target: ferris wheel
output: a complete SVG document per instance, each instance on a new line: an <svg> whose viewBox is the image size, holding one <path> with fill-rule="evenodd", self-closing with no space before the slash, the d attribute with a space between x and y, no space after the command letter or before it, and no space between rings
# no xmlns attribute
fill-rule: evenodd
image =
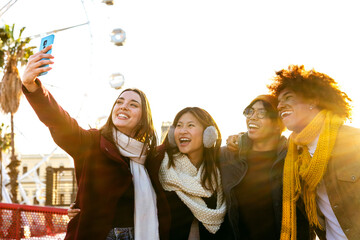
<svg viewBox="0 0 360 240"><path fill-rule="evenodd" d="M33 40L39 40L43 37L50 34L58 34L60 39L62 33L78 31L80 29L88 34L85 37L89 43L88 48L90 59L88 59L89 69L94 69L92 58L94 50L94 43L96 36L95 31L97 18L94 12L96 8L98 11L100 4L106 21L108 22L112 21L112 13L111 8L114 7L114 0L104 0L100 1L88 0L79 0L77 5L79 13L81 11L84 17L82 22L74 24L66 25L57 24L55 29L46 30L46 31L30 35ZM35 197L40 204L44 203L44 196L43 196L45 185L39 178L37 171L41 166L47 163L49 159L56 151L58 147L54 147L50 152L50 154L42 155L42 160L31 169L24 174L18 176L19 193L23 200L22 203L29 204L29 200ZM121 47L125 44L126 34L124 30L118 26L115 26L105 34L103 30L100 38L103 39L108 38L108 43L112 44L112 48L117 48ZM2 198L3 202L11 203L11 199L6 187L9 181L9 177L6 171L6 161L9 156L5 155L0 167L2 179L0 183ZM122 88L125 82L124 75L117 71L106 71L105 73L108 77L107 81L109 87L117 90ZM12 11L19 15L22 10L20 6L21 3L16 0L9 0L4 6L0 6L0 16L3 22L5 21L8 13ZM31 196L24 191L23 183L30 180L36 182L36 193L30 193ZM82 95L83 100L80 102L84 102L89 94L87 88L84 88ZM16 126L17 134L29 139L21 129ZM75 118L79 117L83 109L83 104L79 105ZM47 87L56 89L60 87L55 83L49 82ZM52 9L52 11L56 11L56 9ZM100 117L97 119L101 119L104 117Z"/></svg>

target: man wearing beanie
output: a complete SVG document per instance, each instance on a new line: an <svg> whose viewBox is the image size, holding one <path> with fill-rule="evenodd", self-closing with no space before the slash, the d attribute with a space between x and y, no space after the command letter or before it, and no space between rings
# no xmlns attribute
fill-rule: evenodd
<svg viewBox="0 0 360 240"><path fill-rule="evenodd" d="M287 150L285 137L281 136L284 127L279 117L277 110L277 98L270 95L260 95L250 102L243 112L245 117L248 131L239 137L228 138L228 145L231 149L234 140L236 141L235 145L236 151L234 152L225 147L221 149L220 164L223 188L227 203L228 209L227 216L232 229L234 239L271 240L277 240L280 238L282 205L282 175L283 165ZM299 239L310 239L309 225L305 217L300 212L298 216Z"/></svg>

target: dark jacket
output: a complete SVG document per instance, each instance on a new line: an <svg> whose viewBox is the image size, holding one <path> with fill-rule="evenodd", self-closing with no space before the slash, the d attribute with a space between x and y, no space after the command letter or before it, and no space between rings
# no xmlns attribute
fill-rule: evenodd
<svg viewBox="0 0 360 240"><path fill-rule="evenodd" d="M166 191L166 196L168 200L171 212L171 218L172 218L170 230L170 240L188 240L189 235L191 228L192 223L195 218L191 211L178 196L175 191ZM227 230L226 228L227 226L224 222L220 228L215 234L211 234L203 225L201 222L198 222L200 239L209 240L226 240ZM216 200L215 196L210 198L203 198L208 207L212 208L216 208Z"/></svg>
<svg viewBox="0 0 360 240"><path fill-rule="evenodd" d="M40 119L49 129L54 141L74 159L78 189L76 203L81 212L69 222L67 234L65 239L95 239L104 240L113 226L117 205L126 191L133 187L132 176L127 159L121 156L116 146L101 135L100 131L96 129L86 130L82 129L78 124L75 119L71 118L68 113L59 106L53 97L41 84L39 80L35 82L41 87L31 94L23 86L23 91L26 97ZM157 196L157 202L159 222L159 231L161 239L168 239L170 217L169 208L165 196L158 178L158 173L161 161L164 156L164 148L158 150L158 155L151 159L147 159L145 166L147 169ZM128 203L124 200L124 204L129 204L133 209L134 203Z"/></svg>
<svg viewBox="0 0 360 240"><path fill-rule="evenodd" d="M227 209L228 220L231 227L235 239L247 239L245 225L240 222L239 211L235 194L234 189L242 180L245 176L248 169L247 158L246 152L251 149L251 142L245 133L239 141L239 153L234 153L230 151L225 147L221 148L220 159L220 168L223 188L228 210ZM277 158L273 164L271 169L269 169L270 173L272 193L273 204L277 229L280 237L282 213L282 181L284 160L287 153L287 141L285 137L282 137L277 148ZM308 222L302 213L298 211L297 214L297 239L311 239L314 237L310 232Z"/></svg>

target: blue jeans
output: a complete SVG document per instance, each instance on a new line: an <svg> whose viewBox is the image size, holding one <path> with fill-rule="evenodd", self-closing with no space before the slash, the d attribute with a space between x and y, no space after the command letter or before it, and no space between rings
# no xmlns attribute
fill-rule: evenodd
<svg viewBox="0 0 360 240"><path fill-rule="evenodd" d="M134 240L134 229L133 227L130 227L126 228L114 228L111 230L106 238L106 240Z"/></svg>

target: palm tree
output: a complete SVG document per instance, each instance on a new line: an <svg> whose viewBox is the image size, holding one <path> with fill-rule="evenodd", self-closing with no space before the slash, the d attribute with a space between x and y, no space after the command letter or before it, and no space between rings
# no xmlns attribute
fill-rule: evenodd
<svg viewBox="0 0 360 240"><path fill-rule="evenodd" d="M32 49L36 47L25 47L30 42L30 38L21 39L21 36L26 27L21 28L18 38L15 39L14 34L14 29L15 25L10 26L5 24L4 28L0 28L0 68L5 69L0 88L0 104L2 111L6 114L10 113L11 121L11 162L7 167L9 168L10 184L11 188L12 202L17 203L17 187L18 185L17 180L19 171L17 170L20 163L15 154L14 141L14 123L13 121L14 115L17 111L20 103L22 85L17 66L18 66L19 62L22 66L26 64L28 59L33 53Z"/></svg>
<svg viewBox="0 0 360 240"><path fill-rule="evenodd" d="M7 151L10 147L11 143L11 134L9 133L5 133L5 129L9 126L5 127L3 122L0 126L0 202L2 202L2 189L3 181L2 174L3 176L2 167L2 153L3 151Z"/></svg>

